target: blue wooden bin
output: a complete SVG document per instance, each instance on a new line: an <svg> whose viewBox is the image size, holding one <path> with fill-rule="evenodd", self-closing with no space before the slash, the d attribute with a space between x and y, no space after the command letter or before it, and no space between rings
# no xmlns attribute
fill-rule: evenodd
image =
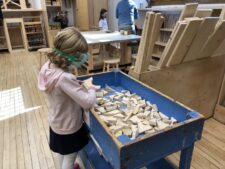
<svg viewBox="0 0 225 169"><path fill-rule="evenodd" d="M200 140L201 138L203 128L204 120L203 116L178 102L166 96L152 88L147 86L123 73L119 71L113 71L115 72L100 73L92 76L95 84L104 87L106 84L112 86L121 87L126 90L128 90L139 95L143 98L157 105L160 111L168 116L176 118L179 122L172 127L152 134L147 134L139 137L135 140L131 140L122 138L120 140L111 134L105 123L100 119L96 113L92 110L90 114L90 130L100 148L105 159L111 164L113 169L136 169L153 163L177 151L181 151L180 169L189 169L190 167L191 159L195 141ZM78 78L83 80L91 76L82 76Z"/></svg>

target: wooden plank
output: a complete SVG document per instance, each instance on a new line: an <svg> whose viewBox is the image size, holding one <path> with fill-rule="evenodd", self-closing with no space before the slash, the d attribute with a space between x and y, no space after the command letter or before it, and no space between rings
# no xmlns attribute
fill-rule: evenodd
<svg viewBox="0 0 225 169"><path fill-rule="evenodd" d="M215 119L220 122L224 124L225 124L225 107L221 106L222 105L217 104L215 109L214 118Z"/></svg>
<svg viewBox="0 0 225 169"><path fill-rule="evenodd" d="M184 22L178 22L172 34L171 35L169 40L166 46L166 47L163 52L160 60L157 66L158 67L160 68L166 66L167 63L177 43L177 42L180 38L180 37L182 34L187 24Z"/></svg>
<svg viewBox="0 0 225 169"><path fill-rule="evenodd" d="M26 1L24 0L20 0L20 5L21 9L26 9L27 8L26 3Z"/></svg>
<svg viewBox="0 0 225 169"><path fill-rule="evenodd" d="M187 54L184 59L184 62L194 60L198 58L199 54L199 52L208 38L213 32L215 28L216 23L218 22L218 18L214 17L207 17L209 18L205 18L202 23L197 34L192 43L189 49Z"/></svg>
<svg viewBox="0 0 225 169"><path fill-rule="evenodd" d="M198 9L195 14L194 17L205 18L206 17L210 17L212 13L212 9Z"/></svg>
<svg viewBox="0 0 225 169"><path fill-rule="evenodd" d="M157 71L145 72L140 75L140 81L156 89L161 92L201 113L207 118L212 117L214 113L214 109L217 102L218 96L222 81L224 70L225 65L224 61L225 55L221 56L199 60L197 60L194 62L188 62L178 65L161 69ZM212 88L212 83L213 85L213 91Z"/></svg>
<svg viewBox="0 0 225 169"><path fill-rule="evenodd" d="M150 42L149 39L151 36L153 24L154 23L155 13L151 12L147 12L145 19L143 31L142 36L138 50L137 58L134 69L137 73L140 73L142 70L142 65L144 64L145 58L147 54L147 50Z"/></svg>
<svg viewBox="0 0 225 169"><path fill-rule="evenodd" d="M183 32L176 45L174 51L173 51L167 64L167 66L170 66L182 63L183 59L187 52L189 48L189 47L193 40L202 22L202 19L201 19L192 20L188 22L187 26Z"/></svg>
<svg viewBox="0 0 225 169"><path fill-rule="evenodd" d="M160 30L161 27L164 19L160 13L157 13L155 16L153 25L154 25L152 29L150 40L150 41L147 47L148 47L147 52L147 54L144 60L144 64L143 62L141 69L141 72L148 70L148 68L150 64L150 60L152 56L154 47L155 46L155 42L156 42L159 36Z"/></svg>
<svg viewBox="0 0 225 169"><path fill-rule="evenodd" d="M225 98L225 74L223 80L221 87L219 96L218 101L217 103L221 105L225 106L224 104Z"/></svg>
<svg viewBox="0 0 225 169"><path fill-rule="evenodd" d="M218 26L213 33L206 42L201 50L198 58L200 58L211 57L216 50L218 48L225 38L224 33L225 35L225 20L221 22Z"/></svg>
<svg viewBox="0 0 225 169"><path fill-rule="evenodd" d="M184 8L181 13L179 20L184 20L185 18L192 17L195 15L198 5L198 3L188 3L190 4L185 4Z"/></svg>

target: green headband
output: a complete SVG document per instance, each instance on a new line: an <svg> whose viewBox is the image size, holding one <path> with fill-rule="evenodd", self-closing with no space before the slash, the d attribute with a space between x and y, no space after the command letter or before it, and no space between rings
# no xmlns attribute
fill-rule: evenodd
<svg viewBox="0 0 225 169"><path fill-rule="evenodd" d="M77 55L70 55L67 53L62 51L55 48L53 49L55 53L62 57L66 58L69 62L79 62L82 60L78 59L80 55L75 54Z"/></svg>

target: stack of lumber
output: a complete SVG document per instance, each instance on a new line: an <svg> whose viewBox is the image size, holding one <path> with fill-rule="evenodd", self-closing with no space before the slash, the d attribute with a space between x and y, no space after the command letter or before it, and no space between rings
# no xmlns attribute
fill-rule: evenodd
<svg viewBox="0 0 225 169"><path fill-rule="evenodd" d="M221 13L220 17L209 17L212 13L212 9L197 9L198 5L199 4L194 3L190 4L186 4L184 8L181 13L180 17L175 26L172 32L168 41L165 46L157 63L152 64L150 60L153 54L153 49L159 35L161 26L163 21L161 14L155 14L152 12L148 13L146 16L143 33L138 53L137 61L134 68L130 74L140 74L147 71L152 71L160 69L163 67L168 67L181 64L182 63L204 58L211 57L225 39L225 19L225 10L223 9ZM157 20L153 18L160 18ZM152 23L156 23L152 25Z"/></svg>
<svg viewBox="0 0 225 169"><path fill-rule="evenodd" d="M163 23L164 18L163 18L162 14L158 13L151 12L147 12L145 20L144 25L142 36L140 44L138 51L137 59L134 70L139 73L144 72L142 71L147 70L150 63L150 56L152 55L154 46L155 43L158 38L160 31L160 29Z"/></svg>

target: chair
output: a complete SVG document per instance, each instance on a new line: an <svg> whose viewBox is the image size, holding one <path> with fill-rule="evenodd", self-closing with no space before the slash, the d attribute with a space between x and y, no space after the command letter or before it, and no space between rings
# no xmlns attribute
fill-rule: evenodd
<svg viewBox="0 0 225 169"><path fill-rule="evenodd" d="M106 53L105 46L104 44L103 51L104 58L103 63L103 72L108 71L110 71L110 68L114 68L118 69L119 68L120 58L120 51L118 46L114 47L116 46L111 46L110 44L111 49L112 48L110 53L109 55L111 56L106 57Z"/></svg>

